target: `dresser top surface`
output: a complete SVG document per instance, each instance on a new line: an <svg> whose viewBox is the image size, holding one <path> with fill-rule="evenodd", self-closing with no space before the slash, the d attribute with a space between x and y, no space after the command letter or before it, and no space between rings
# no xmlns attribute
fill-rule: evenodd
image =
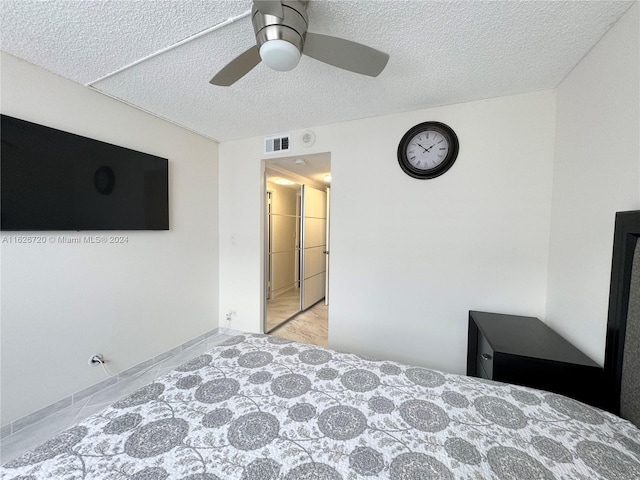
<svg viewBox="0 0 640 480"><path fill-rule="evenodd" d="M501 353L543 359L552 361L568 363L601 368L597 364L547 325L537 318L475 311L470 311L470 316L473 320L482 334L491 346L495 353Z"/></svg>

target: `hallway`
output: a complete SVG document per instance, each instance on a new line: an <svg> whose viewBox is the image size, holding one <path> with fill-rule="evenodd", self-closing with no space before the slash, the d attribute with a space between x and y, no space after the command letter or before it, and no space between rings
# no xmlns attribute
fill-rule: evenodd
<svg viewBox="0 0 640 480"><path fill-rule="evenodd" d="M328 308L322 300L314 306L298 315L280 327L270 333L271 335L299 342L311 344L326 347L328 346Z"/></svg>
<svg viewBox="0 0 640 480"><path fill-rule="evenodd" d="M267 320L266 331L270 332L300 310L300 288L292 288L291 290L273 298L267 300Z"/></svg>

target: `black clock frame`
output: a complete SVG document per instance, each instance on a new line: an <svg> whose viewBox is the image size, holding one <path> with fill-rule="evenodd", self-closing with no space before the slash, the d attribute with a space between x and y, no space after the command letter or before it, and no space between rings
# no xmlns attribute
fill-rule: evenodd
<svg viewBox="0 0 640 480"><path fill-rule="evenodd" d="M428 121L416 125L406 132L399 144L397 154L399 164L403 171L408 175L414 178L421 179L430 179L435 178L443 174L451 168L456 161L459 150L459 143L458 138L454 131L447 125L440 122ZM409 161L406 154L406 150L409 143L417 134L426 131L435 131L443 135L449 141L449 150L443 162L433 168L424 170L415 168Z"/></svg>

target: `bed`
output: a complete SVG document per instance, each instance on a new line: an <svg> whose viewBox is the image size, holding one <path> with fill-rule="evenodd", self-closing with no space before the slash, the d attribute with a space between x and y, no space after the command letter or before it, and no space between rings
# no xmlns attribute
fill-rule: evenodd
<svg viewBox="0 0 640 480"><path fill-rule="evenodd" d="M264 335L239 335L230 339L2 467L5 479L128 479L132 480L171 479L200 480L230 479L259 480L391 478L396 479L640 479L640 431L629 422L604 411L552 393L400 364L370 359Z"/></svg>
<svg viewBox="0 0 640 480"><path fill-rule="evenodd" d="M640 211L619 213L616 217L605 366L607 411L601 410L554 393L362 357L264 335L237 335L0 468L0 476L7 480L227 480L333 480L382 479L405 480L439 479L566 480L640 480L640 411Z"/></svg>

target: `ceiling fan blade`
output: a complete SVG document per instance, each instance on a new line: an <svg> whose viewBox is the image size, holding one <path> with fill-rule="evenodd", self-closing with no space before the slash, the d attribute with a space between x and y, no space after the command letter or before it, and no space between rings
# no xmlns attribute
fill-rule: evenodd
<svg viewBox="0 0 640 480"><path fill-rule="evenodd" d="M280 0L254 0L254 3L257 10L264 15L272 15L282 19L284 16L283 8L282 4Z"/></svg>
<svg viewBox="0 0 640 480"><path fill-rule="evenodd" d="M260 63L261 59L258 47L254 46L249 49L237 57L220 70L210 81L211 84L219 86L229 86L231 85L240 79Z"/></svg>
<svg viewBox="0 0 640 480"><path fill-rule="evenodd" d="M304 47L304 54L323 62L349 71L374 77L378 76L384 70L390 55L359 43L337 37L307 32Z"/></svg>

